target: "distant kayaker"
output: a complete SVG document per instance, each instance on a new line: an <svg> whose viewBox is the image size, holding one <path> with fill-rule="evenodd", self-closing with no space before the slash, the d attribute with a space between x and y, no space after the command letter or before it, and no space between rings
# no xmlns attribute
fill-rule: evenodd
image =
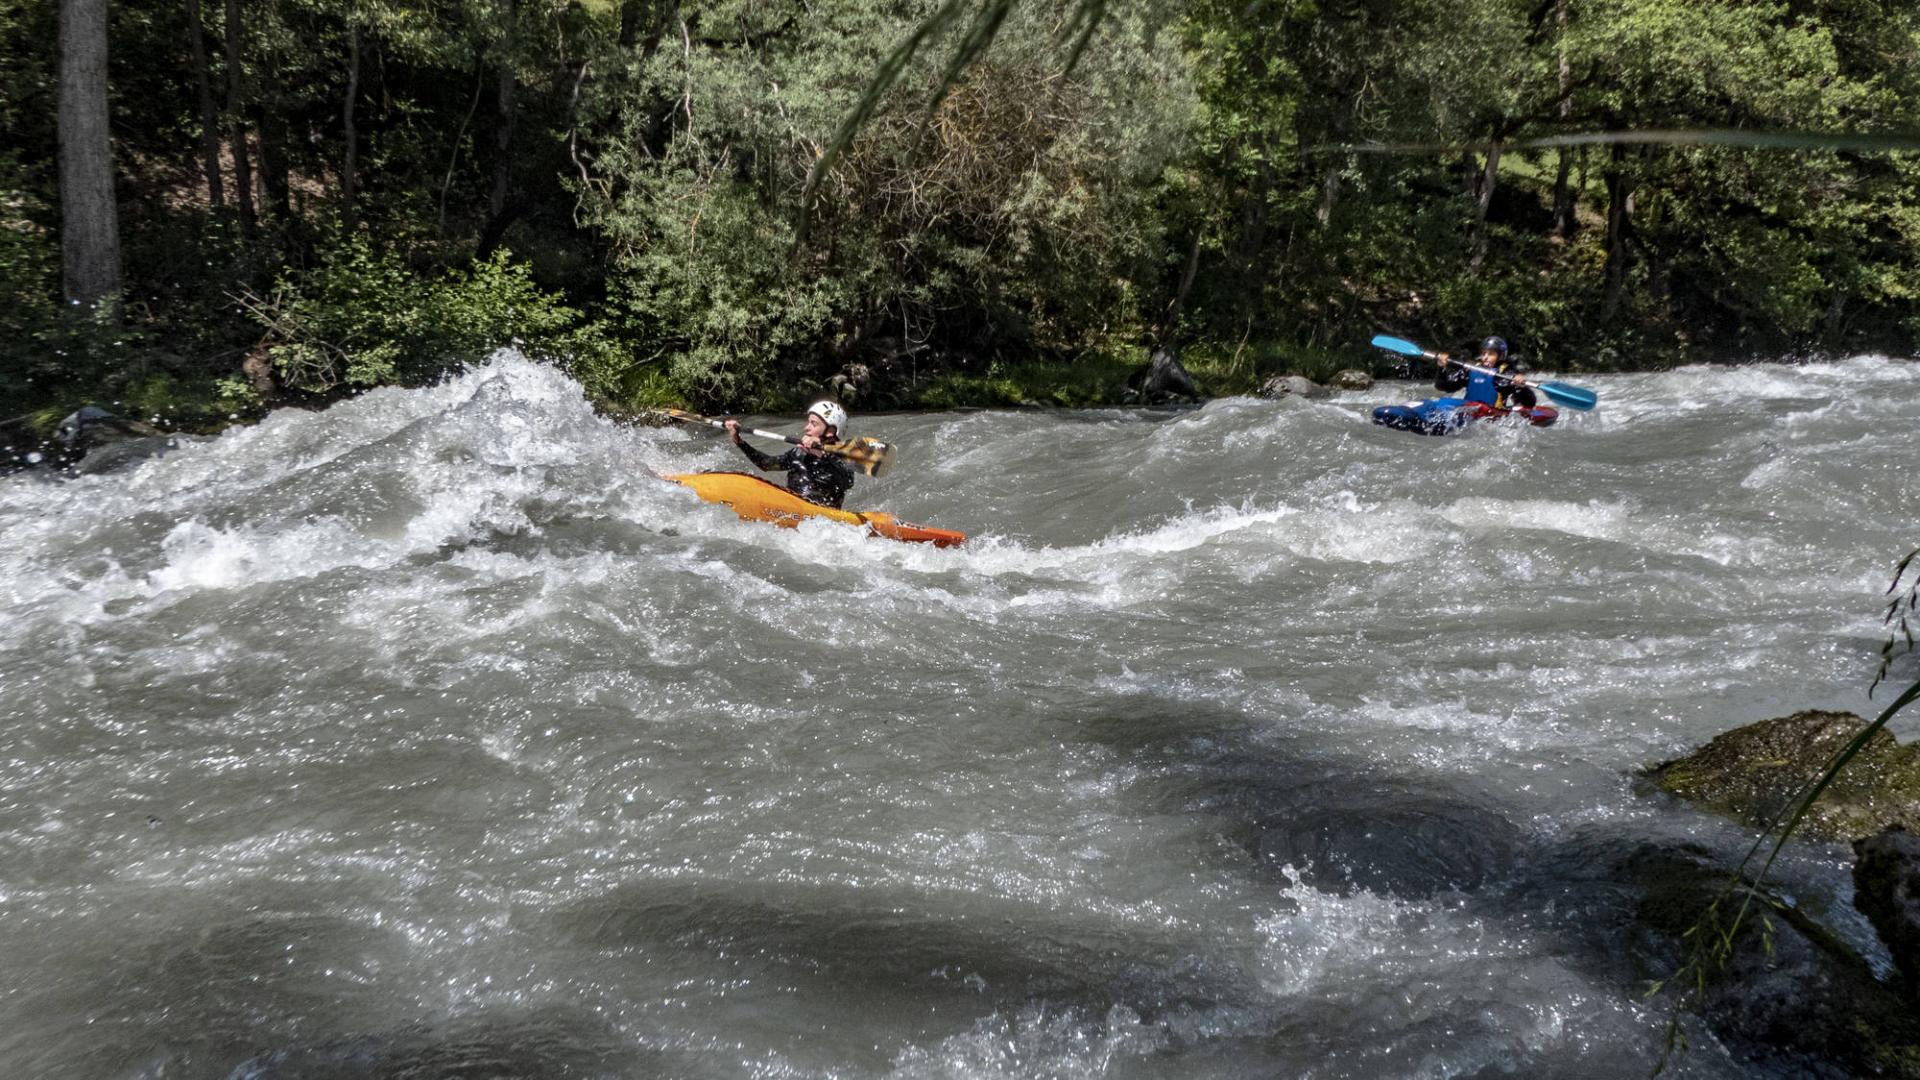
<svg viewBox="0 0 1920 1080"><path fill-rule="evenodd" d="M825 453L819 448L827 443L843 441L842 430L847 422L847 411L837 402L822 399L809 406L806 422L799 445L776 457L762 452L743 441L737 420L725 420L725 427L733 441L756 467L764 471L787 471L787 490L807 501L834 508L841 508L846 494L854 482L854 470L843 458Z"/></svg>
<svg viewBox="0 0 1920 1080"><path fill-rule="evenodd" d="M1435 381L1436 388L1448 392L1465 388L1464 399L1482 402L1499 409L1536 407L1538 401L1535 391L1527 386L1524 366L1510 359L1507 343L1499 336L1488 336L1480 345L1477 366L1488 369L1492 374L1457 366L1448 354L1439 354L1439 369Z"/></svg>

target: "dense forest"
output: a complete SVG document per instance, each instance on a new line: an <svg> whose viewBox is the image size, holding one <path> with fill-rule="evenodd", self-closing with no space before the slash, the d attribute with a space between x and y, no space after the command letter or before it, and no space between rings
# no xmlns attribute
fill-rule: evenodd
<svg viewBox="0 0 1920 1080"><path fill-rule="evenodd" d="M1157 345L1177 348L1214 388L1287 368L1312 373L1360 359L1374 329L1443 342L1498 331L1538 362L1567 371L1914 347L1920 312L1920 19L1912 0L1027 0L58 0L0 0L0 275L11 332L0 338L0 410L49 414L89 399L209 423L280 401L316 402L376 384L428 380L509 340L564 363L609 406L676 400L709 407L773 407L827 386L865 407L1022 399L1051 378L1056 400L1100 399L1103 383Z"/></svg>

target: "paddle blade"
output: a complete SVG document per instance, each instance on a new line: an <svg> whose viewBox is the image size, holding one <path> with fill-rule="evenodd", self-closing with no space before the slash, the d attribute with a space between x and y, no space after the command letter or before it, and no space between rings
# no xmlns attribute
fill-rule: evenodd
<svg viewBox="0 0 1920 1080"><path fill-rule="evenodd" d="M1550 382L1531 384L1557 404L1577 410L1592 410L1597 404L1597 395L1592 391L1579 387L1566 384Z"/></svg>
<svg viewBox="0 0 1920 1080"><path fill-rule="evenodd" d="M1427 355L1426 351L1419 346L1409 341L1385 335L1377 335L1371 339L1371 344L1375 347L1410 357L1422 357Z"/></svg>
<svg viewBox="0 0 1920 1080"><path fill-rule="evenodd" d="M890 468L894 450L891 445L880 440L869 438L861 438L848 442L825 444L821 449L847 458L859 466L866 475L876 478L880 477Z"/></svg>
<svg viewBox="0 0 1920 1080"><path fill-rule="evenodd" d="M712 423L713 421L702 415L678 409L668 408L656 410L656 411L672 420L690 423Z"/></svg>

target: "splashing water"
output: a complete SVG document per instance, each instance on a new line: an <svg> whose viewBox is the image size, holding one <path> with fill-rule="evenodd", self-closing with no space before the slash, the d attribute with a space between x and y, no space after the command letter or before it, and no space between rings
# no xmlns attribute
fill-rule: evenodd
<svg viewBox="0 0 1920 1080"><path fill-rule="evenodd" d="M373 392L319 414L288 411L113 476L1 480L0 727L0 1061L33 1076L652 1075L694 1076L1619 1075L1647 1067L1662 1023L1620 961L1633 927L1575 922L1584 851L1683 840L1734 851L1740 831L1638 792L1631 773L1733 726L1803 707L1859 708L1876 663L1878 598L1920 501L1920 368L1886 359L1591 378L1604 406L1544 431L1495 424L1441 441L1371 427L1366 414L1405 386L1318 402L1223 400L1193 411L1009 412L855 418L902 448L893 474L857 485L849 503L974 534L958 551L894 544L824 521L785 531L742 521L650 473L744 465L711 432L627 427L599 418L560 372L505 353L441 387ZM1785 872L1803 895L1846 898L1845 866L1811 846ZM1682 1064L1693 1075L1745 1075L1731 1060L1704 1050Z"/></svg>

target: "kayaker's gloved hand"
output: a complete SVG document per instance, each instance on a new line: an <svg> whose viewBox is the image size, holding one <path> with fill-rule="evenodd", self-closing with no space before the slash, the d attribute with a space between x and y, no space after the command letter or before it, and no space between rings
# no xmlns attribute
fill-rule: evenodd
<svg viewBox="0 0 1920 1080"><path fill-rule="evenodd" d="M723 422L724 426L734 444L738 445L742 445L742 438L739 431L739 425L737 420L730 419Z"/></svg>

